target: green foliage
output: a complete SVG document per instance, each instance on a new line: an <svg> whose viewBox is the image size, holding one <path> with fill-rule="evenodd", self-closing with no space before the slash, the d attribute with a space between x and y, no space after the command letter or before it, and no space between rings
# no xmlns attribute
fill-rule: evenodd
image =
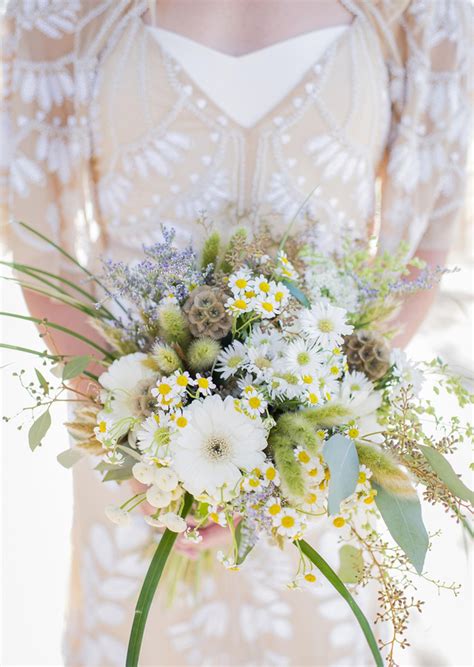
<svg viewBox="0 0 474 667"><path fill-rule="evenodd" d="M296 446L301 446L308 450L310 454L315 455L319 453L322 442L322 438L317 433L311 423L300 413L287 412L280 416L278 420L278 431Z"/></svg>
<svg viewBox="0 0 474 667"><path fill-rule="evenodd" d="M419 445L420 450L427 460L433 470L455 496L474 505L474 494L462 481L455 472L450 464L440 452L428 446Z"/></svg>
<svg viewBox="0 0 474 667"><path fill-rule="evenodd" d="M419 574L422 572L425 558L429 543L429 537L423 522L420 503L417 496L410 498L403 498L388 492L382 487L373 482L372 487L377 491L375 501L378 509L392 537L404 552Z"/></svg>
<svg viewBox="0 0 474 667"><path fill-rule="evenodd" d="M215 267L217 264L217 260L220 248L221 241L220 236L217 232L213 232L206 240L203 247L201 259L201 268L205 269L211 264Z"/></svg>
<svg viewBox="0 0 474 667"><path fill-rule="evenodd" d="M83 453L79 449L75 448L69 448L57 455L57 461L64 467L68 469L74 466L78 461L82 459Z"/></svg>
<svg viewBox="0 0 474 667"><path fill-rule="evenodd" d="M290 497L304 497L306 490L306 486L302 467L296 459L294 453L294 448L299 443L294 440L290 425L292 421L291 417L297 417L288 413L278 419L276 425L270 433L268 441L274 458L275 463L281 478L283 487Z"/></svg>
<svg viewBox="0 0 474 667"><path fill-rule="evenodd" d="M195 371L202 371L210 369L215 362L221 350L221 347L218 341L208 337L204 337L193 340L188 349L187 354L187 358L190 368Z"/></svg>
<svg viewBox="0 0 474 667"><path fill-rule="evenodd" d="M85 371L87 367L90 362L90 355L85 355L83 356L77 356L72 358L69 362L65 364L62 375L63 382L64 381L70 380L80 375Z"/></svg>
<svg viewBox="0 0 474 667"><path fill-rule="evenodd" d="M350 544L344 544L339 551L340 564L339 566L338 575L343 582L347 584L358 584L361 580L364 567L362 551L358 548Z"/></svg>
<svg viewBox="0 0 474 667"><path fill-rule="evenodd" d="M51 417L49 409L43 413L34 421L29 430L28 436L30 449L33 451L37 446L41 445L42 441L45 436L51 425Z"/></svg>
<svg viewBox="0 0 474 667"><path fill-rule="evenodd" d="M354 441L340 434L335 434L325 444L323 450L323 455L331 474L329 482L328 495L328 510L330 515L338 514L340 510L340 506L341 502L353 494L356 488L359 474L359 461Z"/></svg>
<svg viewBox="0 0 474 667"><path fill-rule="evenodd" d="M161 338L168 344L178 343L183 349L187 347L191 337L186 319L180 307L174 304L169 304L161 308L159 312L158 319Z"/></svg>

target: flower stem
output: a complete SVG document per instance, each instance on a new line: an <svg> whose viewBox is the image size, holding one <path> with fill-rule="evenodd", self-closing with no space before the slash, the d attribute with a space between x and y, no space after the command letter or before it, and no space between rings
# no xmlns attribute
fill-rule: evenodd
<svg viewBox="0 0 474 667"><path fill-rule="evenodd" d="M345 600L353 612L364 634L374 659L376 667L383 667L383 661L375 638L369 623L362 611L342 581L325 560L304 540L299 540L294 543L322 573Z"/></svg>
<svg viewBox="0 0 474 667"><path fill-rule="evenodd" d="M177 533L171 531L167 529L164 533L158 545L149 567L143 583L136 607L132 628L129 641L126 662L126 667L137 667L140 653L141 646L149 610L157 587L167 561L177 537ZM186 493L181 515L184 519L188 513L194 499L192 495Z"/></svg>

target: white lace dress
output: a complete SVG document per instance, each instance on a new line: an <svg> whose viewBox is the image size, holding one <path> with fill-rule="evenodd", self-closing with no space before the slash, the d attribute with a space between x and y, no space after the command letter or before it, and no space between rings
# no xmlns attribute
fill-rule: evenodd
<svg viewBox="0 0 474 667"><path fill-rule="evenodd" d="M68 272L57 256L7 222L12 219L25 219L94 268L101 252L116 259L137 257L142 245L160 238L160 222L176 227L180 241L199 243L202 232L195 219L204 211L225 237L241 224L254 228L260 216L270 215L277 236L310 193L298 233L308 233L326 251L338 248L342 237L364 239L375 233L380 248L391 248L406 238L412 249L444 249L448 243L463 196L469 103L467 97L469 3L462 0L343 0L354 18L350 25L325 37L305 35L301 62L309 58L304 72L281 65L278 45L262 54L275 68L267 76L286 80L286 86L267 86L258 98L268 108L234 103L216 93L211 80L200 80L192 65L179 64L171 39L147 26L142 19L149 4L141 0L11 0L4 23L4 151L0 165L7 239L19 261L43 265L50 271ZM174 605L168 608L163 593L155 600L144 640L141 665L362 665L370 663L361 634L349 611L327 586L303 594L284 590L292 574L291 556L261 544L239 574L216 569L204 579L197 599L186 587L179 588ZM74 469L75 506L72 577L64 660L70 666L123 665L135 601L149 558L150 528L140 520L126 528L117 528L105 520L103 508L126 493L119 486L103 485L86 461ZM323 531L312 538L319 551L337 568L336 536ZM370 617L376 601L370 594L359 601Z"/></svg>

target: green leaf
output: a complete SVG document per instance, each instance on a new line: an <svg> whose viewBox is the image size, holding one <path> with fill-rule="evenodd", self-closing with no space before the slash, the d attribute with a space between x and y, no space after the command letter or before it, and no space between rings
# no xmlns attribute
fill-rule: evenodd
<svg viewBox="0 0 474 667"><path fill-rule="evenodd" d="M60 453L57 457L57 461L64 467L69 469L74 466L77 462L83 458L83 454L79 449L70 448Z"/></svg>
<svg viewBox="0 0 474 667"><path fill-rule="evenodd" d="M375 500L378 509L392 537L404 552L419 574L422 572L425 558L429 543L429 537L423 522L420 503L417 497L411 498L400 497L389 493L376 483L372 482L372 486L377 492Z"/></svg>
<svg viewBox="0 0 474 667"><path fill-rule="evenodd" d="M126 667L137 667L139 662L140 651L149 610L164 568L178 535L170 530L166 529L158 545L147 572L142 586L136 607L128 647L126 661ZM194 499L189 493L186 493L183 507L180 515L185 518L189 512Z"/></svg>
<svg viewBox="0 0 474 667"><path fill-rule="evenodd" d="M338 514L340 510L340 503L349 496L353 494L357 484L359 472L359 461L357 452L354 441L340 434L336 434L327 441L323 448L323 455L331 474L329 482L328 495L328 509L330 515Z"/></svg>
<svg viewBox="0 0 474 667"><path fill-rule="evenodd" d="M35 368L35 372L38 380L42 388L45 395L48 395L49 391L49 385L45 378L44 377L41 372L36 369Z"/></svg>
<svg viewBox="0 0 474 667"><path fill-rule="evenodd" d="M62 377L63 381L70 380L82 374L87 367L90 361L90 355L85 355L83 356L78 356L74 357L65 365L63 370Z"/></svg>
<svg viewBox="0 0 474 667"><path fill-rule="evenodd" d="M132 472L132 465L125 465L115 466L115 470L109 470L103 478L103 482L114 481L125 481L130 479L133 477Z"/></svg>
<svg viewBox="0 0 474 667"><path fill-rule="evenodd" d="M51 418L49 410L47 410L35 420L29 430L28 436L30 449L33 451L36 447L40 445L42 440L51 426Z"/></svg>
<svg viewBox="0 0 474 667"><path fill-rule="evenodd" d="M383 662L377 642L367 619L358 605L344 584L338 576L325 560L304 540L300 540L294 543L321 572L347 603L353 612L361 628L366 639L377 667L383 667ZM307 629L311 632L311 626Z"/></svg>
<svg viewBox="0 0 474 667"><path fill-rule="evenodd" d="M420 445L419 448L433 470L455 496L460 499L474 504L474 492L467 487L458 476L450 464L444 456L436 450L428 446Z"/></svg>
<svg viewBox="0 0 474 667"><path fill-rule="evenodd" d="M243 540L246 530L245 520L241 520L237 526L235 533L237 544L237 549L238 555L236 563L237 565L241 565L246 559L249 554L252 550L255 544L249 543L245 544Z"/></svg>
<svg viewBox="0 0 474 667"><path fill-rule="evenodd" d="M363 570L363 558L362 551L353 545L345 544L339 549L340 564L338 574L341 579L344 583L354 584L360 582Z"/></svg>
<svg viewBox="0 0 474 667"><path fill-rule="evenodd" d="M311 306L311 302L309 300L299 287L293 282L284 278L281 282L287 287L291 295L300 303L306 308L308 308Z"/></svg>

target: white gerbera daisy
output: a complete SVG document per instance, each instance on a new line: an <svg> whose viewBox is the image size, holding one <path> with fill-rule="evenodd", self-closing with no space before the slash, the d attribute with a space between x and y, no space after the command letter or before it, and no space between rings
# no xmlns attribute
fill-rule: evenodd
<svg viewBox="0 0 474 667"><path fill-rule="evenodd" d="M347 313L344 309L334 306L328 303L321 302L308 309L303 310L300 316L300 323L303 333L307 336L309 340L320 345L325 349L330 350L341 343L344 335L350 334L353 330L353 326L346 324L346 317Z"/></svg>
<svg viewBox="0 0 474 667"><path fill-rule="evenodd" d="M267 444L265 430L259 419L252 419L236 411L233 397L228 397L224 400L218 395L207 397L202 401L195 401L185 410L191 413L190 425L178 433L175 442L173 458L173 466L186 489L196 496L206 492L212 497L221 500L221 494L228 498L236 488L242 476L241 471L250 471L262 464L265 458L263 451Z"/></svg>
<svg viewBox="0 0 474 667"><path fill-rule="evenodd" d="M156 376L156 372L149 368L146 364L148 359L147 355L137 352L120 358L114 361L105 373L100 376L99 382L105 391L101 392L101 397L106 406L106 410L115 421L129 417L139 416L142 412L140 405L140 400L146 392Z"/></svg>
<svg viewBox="0 0 474 667"><path fill-rule="evenodd" d="M215 369L217 373L219 373L223 379L227 379L235 374L240 368L246 360L247 356L246 352L246 348L240 341L234 341L233 344L225 348L218 356Z"/></svg>
<svg viewBox="0 0 474 667"><path fill-rule="evenodd" d="M321 355L317 350L315 346L308 342L302 339L299 339L289 344L284 354L284 367L288 372L302 375L315 373L321 363Z"/></svg>

